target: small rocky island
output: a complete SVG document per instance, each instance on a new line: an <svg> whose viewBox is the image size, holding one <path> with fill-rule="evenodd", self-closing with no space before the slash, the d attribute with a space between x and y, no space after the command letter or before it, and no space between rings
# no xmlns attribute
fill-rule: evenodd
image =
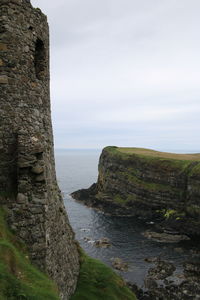
<svg viewBox="0 0 200 300"><path fill-rule="evenodd" d="M107 213L114 215L121 215L133 216L152 221L159 221L167 227L180 233L192 237L198 237L200 233L200 154L179 154L160 152L148 149L136 148L122 148L111 146L103 149L101 156L100 155L98 181L89 188L76 191L72 195L73 198L83 201L87 205L100 209Z"/></svg>

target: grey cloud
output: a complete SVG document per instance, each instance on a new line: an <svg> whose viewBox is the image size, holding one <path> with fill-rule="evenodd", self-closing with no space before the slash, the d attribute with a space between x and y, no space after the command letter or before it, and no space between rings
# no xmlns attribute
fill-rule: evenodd
<svg viewBox="0 0 200 300"><path fill-rule="evenodd" d="M160 148L169 148L171 144L177 149L200 149L198 116L200 112L200 61L199 57L200 47L199 31L200 25L199 13L200 9L200 0L109 0L60 0L56 1L40 0L32 0L32 4L40 7L48 15L51 31L51 76L52 106L55 141L56 147L102 147L108 144L116 144L134 146L139 145Z"/></svg>

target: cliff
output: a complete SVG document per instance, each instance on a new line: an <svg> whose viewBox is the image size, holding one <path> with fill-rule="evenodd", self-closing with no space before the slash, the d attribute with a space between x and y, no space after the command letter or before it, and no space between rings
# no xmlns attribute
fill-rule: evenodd
<svg viewBox="0 0 200 300"><path fill-rule="evenodd" d="M84 201L88 205L93 206L103 210L108 213L119 215L129 215L151 220L158 219L163 220L175 229L192 236L200 235L199 224L200 226L200 154L182 154L165 153L146 149L134 148L128 148L106 147L102 152L99 163L99 173L97 183L92 185L89 189L85 189L74 192L72 196L76 199Z"/></svg>
<svg viewBox="0 0 200 300"><path fill-rule="evenodd" d="M4 206L8 212L7 218L10 226L17 236L25 242L28 247L31 261L54 280L59 289L61 299L68 299L75 290L79 271L79 257L76 244L74 240L74 234L69 223L59 188L56 179L53 148L53 141L50 106L49 77L49 30L46 16L38 9L34 9L29 0L0 0L0 68L1 72L0 79L0 112L1 116L0 125L0 207Z"/></svg>

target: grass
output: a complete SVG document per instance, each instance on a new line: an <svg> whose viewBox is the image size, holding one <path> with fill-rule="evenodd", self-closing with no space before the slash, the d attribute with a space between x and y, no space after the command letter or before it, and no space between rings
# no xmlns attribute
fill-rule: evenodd
<svg viewBox="0 0 200 300"><path fill-rule="evenodd" d="M74 295L69 299L72 300L131 300L136 300L135 296L126 286L122 278L112 271L113 270L102 263L98 260L89 257L82 252L81 253L81 266L77 288Z"/></svg>
<svg viewBox="0 0 200 300"><path fill-rule="evenodd" d="M200 164L198 164L193 168L192 169L189 174L191 176L198 176L199 178L200 174Z"/></svg>
<svg viewBox="0 0 200 300"><path fill-rule="evenodd" d="M118 147L120 148L116 148L116 150L122 153L129 154L136 154L140 155L149 156L157 158L173 159L178 160L185 160L200 161L200 153L192 154L178 154L174 153L162 152L144 148L128 148Z"/></svg>
<svg viewBox="0 0 200 300"><path fill-rule="evenodd" d="M134 173L134 169L129 169L128 172L120 172L119 174L120 178L123 178L123 176L125 177L127 181L131 184L134 184L136 187L148 190L152 192L156 192L159 191L164 192L168 192L179 193L179 189L174 187L172 187L169 185L159 184L161 183L148 182L143 179L143 180L138 177Z"/></svg>
<svg viewBox="0 0 200 300"><path fill-rule="evenodd" d="M5 213L0 207L0 300L42 300L46 299L51 300L59 300L58 292L56 287L54 283L50 281L48 277L39 271L35 267L31 265L27 254L25 250L25 246L17 240L15 236L9 230L5 221Z"/></svg>
<svg viewBox="0 0 200 300"><path fill-rule="evenodd" d="M147 166L151 168L151 166L158 171L173 172L187 172L190 174L194 173L194 175L199 175L200 167L200 153L192 154L181 154L162 152L157 151L149 149L141 148L128 148L109 146L103 149L107 152L112 159L117 161L120 159L125 162L127 167L133 162L136 164L140 161L140 166L144 167Z"/></svg>
<svg viewBox="0 0 200 300"><path fill-rule="evenodd" d="M121 195L117 194L113 197L113 200L115 203L125 205L128 201L128 199L126 198L122 198Z"/></svg>

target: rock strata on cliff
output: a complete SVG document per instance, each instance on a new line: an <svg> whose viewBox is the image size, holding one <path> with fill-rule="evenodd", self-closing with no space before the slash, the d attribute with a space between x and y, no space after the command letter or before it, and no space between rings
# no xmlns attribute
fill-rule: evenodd
<svg viewBox="0 0 200 300"><path fill-rule="evenodd" d="M76 199L84 201L87 205L96 207L103 210L108 213L119 215L130 215L146 219L162 218L168 226L175 228L184 233L194 236L200 234L199 226L200 224L200 154L180 154L164 153L146 149L134 148L128 148L106 147L102 152L99 163L99 170L98 181L89 188L77 191L71 195Z"/></svg>

